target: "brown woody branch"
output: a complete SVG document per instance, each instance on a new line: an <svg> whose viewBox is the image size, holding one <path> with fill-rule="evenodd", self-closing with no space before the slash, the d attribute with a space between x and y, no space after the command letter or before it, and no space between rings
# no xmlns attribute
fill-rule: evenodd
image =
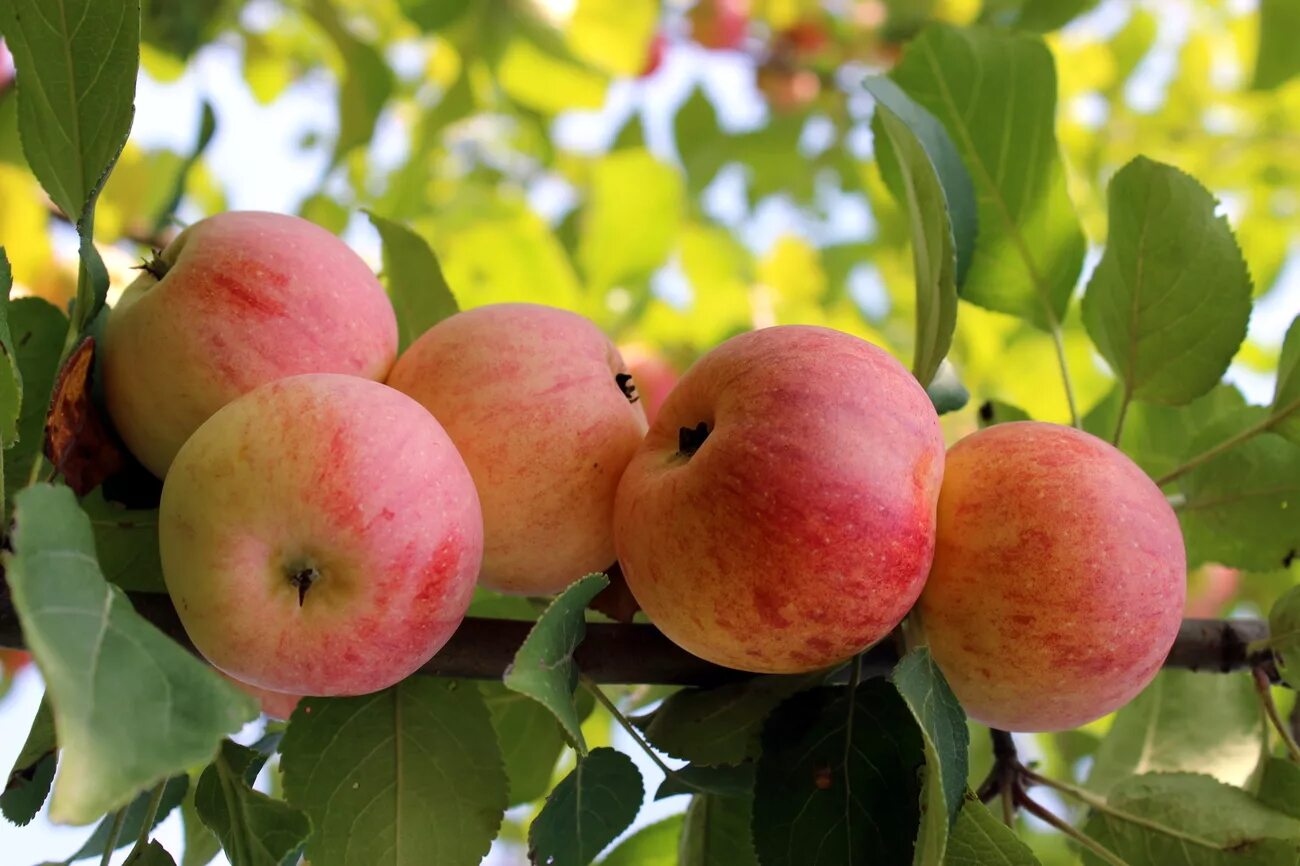
<svg viewBox="0 0 1300 866"><path fill-rule="evenodd" d="M652 625L588 623L586 638L577 650L576 659L583 673L599 684L623 684L712 685L744 678L749 675L708 663L678 648ZM467 618L446 646L419 671L425 675L484 680L501 679L533 623L525 621ZM1260 619L1219 620L1185 619L1165 667L1217 672L1244 671L1262 662L1248 653L1248 644L1267 637L1267 625ZM131 601L141 615L186 647L193 650L167 595L131 592ZM22 633L5 584L0 580L0 647L23 648ZM863 675L886 674L898 659L896 648L887 640L867 652L863 660Z"/></svg>

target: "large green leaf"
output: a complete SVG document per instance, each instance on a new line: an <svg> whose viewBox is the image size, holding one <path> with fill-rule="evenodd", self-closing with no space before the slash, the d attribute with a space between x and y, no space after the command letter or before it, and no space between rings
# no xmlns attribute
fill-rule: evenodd
<svg viewBox="0 0 1300 866"><path fill-rule="evenodd" d="M306 841L311 831L311 823L305 814L286 803L254 790L252 784L266 757L257 752L226 739L215 760L203 773L196 788L194 800L197 812L205 824L217 835L232 866L278 866Z"/></svg>
<svg viewBox="0 0 1300 866"><path fill-rule="evenodd" d="M1245 399L1233 385L1221 384L1188 403L1180 406L1165 406L1149 403L1134 403L1127 408L1118 446L1153 478L1159 478L1172 471L1194 455L1191 450L1200 430L1245 407ZM1083 420L1084 429L1101 438L1112 438L1118 423L1118 414L1124 399L1122 387L1118 386L1086 414Z"/></svg>
<svg viewBox="0 0 1300 866"><path fill-rule="evenodd" d="M124 862L123 866L175 866L175 862L168 851L156 840L151 839L138 853Z"/></svg>
<svg viewBox="0 0 1300 866"><path fill-rule="evenodd" d="M1271 408L1271 416L1277 432L1300 444L1300 315L1291 324L1286 334L1279 359L1274 399Z"/></svg>
<svg viewBox="0 0 1300 866"><path fill-rule="evenodd" d="M967 781L969 735L966 716L927 648L920 648L907 654L894 669L891 679L914 717L924 739L925 761L922 795L923 807L916 845L915 862L918 866L942 861L951 825L962 805Z"/></svg>
<svg viewBox="0 0 1300 866"><path fill-rule="evenodd" d="M18 74L18 106L24 153L32 170L56 205L75 222L80 222L126 142L132 121L139 47L140 6L138 0L9 0L0 6L0 30L13 54Z"/></svg>
<svg viewBox="0 0 1300 866"><path fill-rule="evenodd" d="M57 762L57 745L51 708L48 700L42 698L26 739L7 776L3 791L0 795L0 811L11 822L20 826L28 824L40 809L48 795Z"/></svg>
<svg viewBox="0 0 1300 866"><path fill-rule="evenodd" d="M1058 29L1083 12L1098 4L1098 0L988 0L983 7L980 20L1005 26L1044 32Z"/></svg>
<svg viewBox="0 0 1300 866"><path fill-rule="evenodd" d="M481 694L472 684L416 676L373 695L333 699L305 698L295 711L281 745L281 767L288 802L306 812L313 828L305 854L315 866L456 866L480 863L497 833L507 803L507 783L491 719Z"/></svg>
<svg viewBox="0 0 1300 866"><path fill-rule="evenodd" d="M711 795L696 795L687 810L679 846L679 866L758 866L751 827L753 804L753 797L722 797Z"/></svg>
<svg viewBox="0 0 1300 866"><path fill-rule="evenodd" d="M762 726L768 715L787 698L820 682L821 675L756 676L743 681L710 688L687 688L670 695L646 720L638 720L646 736L655 747L669 755L702 765L731 765L759 757Z"/></svg>
<svg viewBox="0 0 1300 866"><path fill-rule="evenodd" d="M601 292L617 285L641 282L662 265L674 248L686 205L685 185L679 170L660 162L644 149L623 149L604 156L592 166L588 199L582 214L577 256L591 288Z"/></svg>
<svg viewBox="0 0 1300 866"><path fill-rule="evenodd" d="M764 866L838 866L848 863L911 863L920 819L924 741L911 712L892 683L875 678L860 685L852 695L845 687L823 687L791 697L772 714L764 728L756 781L752 825L758 858Z"/></svg>
<svg viewBox="0 0 1300 866"><path fill-rule="evenodd" d="M1040 862L1033 853L1016 835L1013 831L990 813L988 809L971 794L967 794L952 831L943 863L947 866L1039 866Z"/></svg>
<svg viewBox="0 0 1300 866"><path fill-rule="evenodd" d="M1210 562L1264 572L1286 564L1300 547L1300 520L1296 520L1296 506L1300 498L1300 445L1267 431L1254 436L1226 450L1186 474L1179 483L1185 499L1178 512L1187 543L1188 565ZM1191 450L1199 454L1240 432L1258 425L1267 418L1267 409L1248 407L1226 415L1200 431Z"/></svg>
<svg viewBox="0 0 1300 866"><path fill-rule="evenodd" d="M1294 586L1274 602L1269 614L1269 645L1275 656L1280 673L1292 686L1300 686L1300 644L1300 586Z"/></svg>
<svg viewBox="0 0 1300 866"><path fill-rule="evenodd" d="M1264 763L1258 786L1258 799L1266 806L1295 818L1300 818L1300 765L1288 759L1269 757Z"/></svg>
<svg viewBox="0 0 1300 866"><path fill-rule="evenodd" d="M96 552L105 579L128 591L165 592L158 542L158 513L156 509L143 510L131 509L105 499L102 488L98 488L80 500L81 507L90 519L95 538Z"/></svg>
<svg viewBox="0 0 1300 866"><path fill-rule="evenodd" d="M911 100L893 81L884 77L867 78L864 86L877 100L878 129L883 131L891 145L890 154L897 164L898 195L906 205L910 222L916 297L916 322L913 372L922 385L929 385L950 347L956 322L959 283L967 270L976 240L976 201L971 181L950 138L934 116Z"/></svg>
<svg viewBox="0 0 1300 866"><path fill-rule="evenodd" d="M1109 232L1106 249L1089 282L1082 306L1087 331L1120 380L1127 398L1167 404L1183 404L1211 389L1220 379L1245 336L1251 309L1252 282L1226 218L1216 215L1217 201L1194 178L1168 165L1137 156L1114 176L1109 187Z"/></svg>
<svg viewBox="0 0 1300 866"><path fill-rule="evenodd" d="M1259 25L1259 40L1252 86L1257 89L1272 89L1300 73L1300 52L1295 51L1295 37L1300 31L1300 6L1291 0L1260 0L1258 19Z"/></svg>
<svg viewBox="0 0 1300 866"><path fill-rule="evenodd" d="M962 298L988 308L1017 315L1044 329L1062 321L1082 264L1086 244L1068 194L1055 136L1056 76L1051 53L1039 37L978 27L962 29L931 23L911 45L891 76L909 96L941 120L961 155L976 190L979 228L971 268L959 290Z"/></svg>
<svg viewBox="0 0 1300 866"><path fill-rule="evenodd" d="M528 840L530 862L550 866L585 866L630 825L639 811L644 794L642 779L634 763L624 754L608 747L599 747L580 757L574 770L556 785L529 829Z"/></svg>
<svg viewBox="0 0 1300 866"><path fill-rule="evenodd" d="M1244 785L1267 752L1267 727L1250 677L1246 674L1226 675L1166 669L1135 699L1119 711L1096 754L1088 776L1087 786L1103 795L1126 778L1151 772L1185 771L1209 774L1228 784Z"/></svg>
<svg viewBox="0 0 1300 866"><path fill-rule="evenodd" d="M399 351L403 349L431 327L459 310L456 299L447 283L437 258L426 240L407 226L369 212L368 217L380 235L383 245L383 276L397 315L399 330Z"/></svg>
<svg viewBox="0 0 1300 866"><path fill-rule="evenodd" d="M13 551L5 556L6 574L27 643L46 681L63 756L50 807L54 820L85 824L127 803L140 791L185 768L211 760L222 738L258 715L254 702L136 614L121 591L105 582L94 557L94 540L89 522L68 489L37 484L17 494Z"/></svg>
<svg viewBox="0 0 1300 866"><path fill-rule="evenodd" d="M194 803L194 791L195 785L191 785L181 805L181 819L184 833L183 850L180 866L207 866L221 850L220 839L202 822Z"/></svg>
<svg viewBox="0 0 1300 866"><path fill-rule="evenodd" d="M560 755L565 747L565 736L555 716L544 706L528 696L511 691L499 683L480 683L500 745L510 788L509 804L513 806L539 799L547 792Z"/></svg>
<svg viewBox="0 0 1300 866"><path fill-rule="evenodd" d="M683 824L683 815L675 815L645 827L622 842L602 860L600 866L679 866L678 851Z"/></svg>
<svg viewBox="0 0 1300 866"><path fill-rule="evenodd" d="M1131 778L1112 789L1107 803L1121 815L1095 810L1085 826L1086 833L1133 866L1294 866L1300 853L1300 820L1267 807L1243 790L1223 784L1210 777L1191 774L1155 774ZM1104 861L1088 851L1084 856L1086 866L1096 866ZM1152 822L1167 830L1156 829L1130 819Z"/></svg>
<svg viewBox="0 0 1300 866"><path fill-rule="evenodd" d="M11 509L14 494L28 484L33 462L39 459L43 449L45 419L64 341L68 330L68 319L59 309L39 298L23 298L10 301L8 308L9 325L15 348L15 355L23 383L23 396L17 429L18 441L3 453L5 501L7 509Z"/></svg>
<svg viewBox="0 0 1300 866"><path fill-rule="evenodd" d="M515 656L503 679L507 688L536 700L554 714L580 753L585 753L586 745L574 696L579 671L571 656L586 633L584 612L588 604L609 582L607 575L597 573L586 576L572 584L556 597L539 618Z"/></svg>

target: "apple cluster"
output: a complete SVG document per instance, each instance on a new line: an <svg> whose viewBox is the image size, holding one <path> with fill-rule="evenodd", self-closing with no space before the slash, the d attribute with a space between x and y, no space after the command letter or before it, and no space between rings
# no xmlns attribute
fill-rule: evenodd
<svg viewBox="0 0 1300 866"><path fill-rule="evenodd" d="M129 451L164 481L159 520L160 553L167 588L192 642L214 666L261 697L269 714L286 715L299 695L347 695L378 691L413 673L443 646L465 616L476 584L501 592L545 596L617 561L642 611L673 641L706 660L750 672L793 673L836 666L888 635L915 609L934 657L972 717L1007 730L1054 730L1081 725L1124 704L1154 676L1177 633L1185 599L1185 558L1179 526L1160 489L1117 449L1081 431L1040 422L1005 423L968 436L948 451L926 390L892 356L858 337L817 326L776 326L736 336L708 352L681 377L645 356L642 394L619 350L595 324L572 312L531 304L500 304L463 311L440 321L398 354L397 318L383 288L365 263L334 235L302 219L269 213L231 212L196 222L148 264L110 314L103 343L104 390L109 413Z"/></svg>

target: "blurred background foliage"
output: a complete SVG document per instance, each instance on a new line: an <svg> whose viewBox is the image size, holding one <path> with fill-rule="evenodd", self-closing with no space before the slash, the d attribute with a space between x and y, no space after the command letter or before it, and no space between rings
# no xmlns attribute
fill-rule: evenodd
<svg viewBox="0 0 1300 866"><path fill-rule="evenodd" d="M678 0L144 0L142 76L134 134L99 202L95 230L117 291L128 282L141 255L202 215L233 207L293 210L343 235L378 267L380 243L363 210L408 223L430 242L462 307L523 298L570 308L594 318L622 343L654 348L679 368L733 333L773 323L818 323L856 333L910 360L916 305L907 214L888 191L873 154L872 100L860 86L864 75L893 68L920 27L932 20L1022 28L1046 34L1058 76L1057 136L1089 250L1081 287L1107 238L1105 185L1118 168L1140 153L1190 172L1218 196L1246 255L1259 303L1229 377L1253 403L1268 402L1282 334L1300 306L1300 7L1294 0ZM1248 682L1165 673L1132 709L1077 732L1021 739L1049 772L1104 790L1106 778L1136 770L1195 767L1241 785L1257 765L1263 727ZM951 440L974 428L987 401L1014 406L1044 420L1070 420L1050 336L1017 318L963 303L949 360L973 399L943 419ZM0 241L8 250L19 290L66 307L76 283L76 240L23 162L8 55L0 55ZM1233 570L1208 565L1192 575L1190 616L1261 611L1296 579L1296 565L1243 579ZM1063 337L1080 411L1086 415L1110 393L1114 380L1084 332L1076 290ZM1066 842L1031 825L1028 836L1048 865L1078 862ZM972 782L977 783L989 764L987 736L974 732ZM593 745L610 740L610 718L598 710L587 724ZM520 840L532 807L524 806L502 838ZM629 710L660 695L644 689L624 697ZM1208 712L1211 743L1187 733ZM1131 727L1100 748L1103 733L1113 725Z"/></svg>

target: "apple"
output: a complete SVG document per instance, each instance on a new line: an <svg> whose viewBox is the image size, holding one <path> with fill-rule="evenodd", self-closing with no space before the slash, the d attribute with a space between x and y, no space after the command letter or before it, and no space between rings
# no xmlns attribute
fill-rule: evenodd
<svg viewBox="0 0 1300 866"><path fill-rule="evenodd" d="M944 449L938 418L924 390L903 366L881 349L854 336L824 327L774 326L733 337L705 355L685 373L667 399L619 485L614 520L618 557L628 586L651 621L679 646L702 658L729 667L762 673L792 673L822 668L850 658L889 633L913 605L925 581L934 546L935 511L943 469Z"/></svg>
<svg viewBox="0 0 1300 866"><path fill-rule="evenodd" d="M614 496L621 474L641 440L647 425L619 351L594 323L575 313L535 304L513 303L486 306L461 312L438 323L410 345L396 363L387 383L421 403L443 424L474 478L483 508L485 547L480 583L501 593L554 594L585 574L607 568L614 562L612 518Z"/></svg>
<svg viewBox="0 0 1300 866"><path fill-rule="evenodd" d="M438 422L413 400L382 384L343 374L302 374L262 385L216 411L181 448L163 485L159 516L160 553L165 583L189 637L210 664L247 684L278 692L324 696L365 694L387 687L417 670L445 643L465 615L482 555L482 521L471 475Z"/></svg>
<svg viewBox="0 0 1300 866"><path fill-rule="evenodd" d="M777 37L783 51L788 51L794 58L805 61L814 60L824 53L831 43L830 35L825 25L818 20L801 20L782 31Z"/></svg>
<svg viewBox="0 0 1300 866"><path fill-rule="evenodd" d="M1236 595L1240 584L1241 572L1237 569L1214 563L1206 563L1189 576L1189 596L1185 611L1187 617L1211 618L1219 615L1224 606L1232 602Z"/></svg>
<svg viewBox="0 0 1300 866"><path fill-rule="evenodd" d="M652 423L664 401L681 376L676 367L654 348L641 344L619 345L620 353L626 363L648 423Z"/></svg>
<svg viewBox="0 0 1300 866"><path fill-rule="evenodd" d="M0 649L0 679L8 679L13 677L30 664L32 660L31 656L27 651L10 649Z"/></svg>
<svg viewBox="0 0 1300 866"><path fill-rule="evenodd" d="M741 47L748 32L750 9L750 0L699 0L688 14L692 39L702 47L712 50L733 50Z"/></svg>
<svg viewBox="0 0 1300 866"><path fill-rule="evenodd" d="M774 111L785 114L792 113L805 109L815 101L821 92L821 82L816 72L805 68L798 68L780 61L770 61L756 68L756 85Z"/></svg>
<svg viewBox="0 0 1300 866"><path fill-rule="evenodd" d="M243 682L219 670L219 674L234 686L258 701L263 714L270 718L283 721L289 719L303 696L283 693L257 687Z"/></svg>
<svg viewBox="0 0 1300 866"><path fill-rule="evenodd" d="M1178 632L1185 603L1186 560L1179 524L1163 493L1128 457L1106 442L1082 431L1043 422L1023 421L996 425L965 437L949 451L939 504L937 544L933 568L919 606L932 654L969 716L991 727L1011 731L1056 731L1077 727L1114 711L1140 692L1158 672Z"/></svg>
<svg viewBox="0 0 1300 866"><path fill-rule="evenodd" d="M662 33L656 33L649 44L644 65L637 77L646 78L652 76L662 65L667 46L667 37Z"/></svg>
<svg viewBox="0 0 1300 866"><path fill-rule="evenodd" d="M142 270L109 315L103 346L103 379L108 412L129 450L152 472L162 478L182 444L212 414L233 399L266 382L301 373L345 373L382 381L397 354L397 326L391 303L369 267L335 235L299 217L263 212L229 212L206 218L187 228Z"/></svg>

